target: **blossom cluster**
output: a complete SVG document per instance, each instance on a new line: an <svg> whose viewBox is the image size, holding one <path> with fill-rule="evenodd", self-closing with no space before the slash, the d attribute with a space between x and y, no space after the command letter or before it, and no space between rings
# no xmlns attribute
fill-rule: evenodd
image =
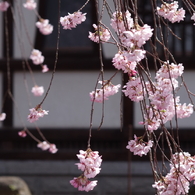
<svg viewBox="0 0 195 195"><path fill-rule="evenodd" d="M161 16L173 23L182 21L183 19L184 21L185 14L185 10L182 8L178 9L179 5L178 6L178 1L175 1L171 3L162 2L164 3L160 6L162 7L157 7L157 13Z"/></svg>
<svg viewBox="0 0 195 195"><path fill-rule="evenodd" d="M44 87L43 86L39 86L35 85L32 89L31 91L34 95L35 96L42 96L44 92Z"/></svg>
<svg viewBox="0 0 195 195"><path fill-rule="evenodd" d="M23 4L24 8L31 10L33 10L37 7L37 3L33 0L28 0Z"/></svg>
<svg viewBox="0 0 195 195"><path fill-rule="evenodd" d="M142 157L142 155L147 155L147 154L150 150L153 145L153 141L149 140L148 142L144 142L142 139L142 137L140 137L138 138L135 134L134 136L134 140L131 140L129 141L127 146L125 147L128 149L132 152L135 154L133 155L140 155L138 156Z"/></svg>
<svg viewBox="0 0 195 195"><path fill-rule="evenodd" d="M104 100L108 100L108 97L113 95L117 93L121 85L120 84L116 85L114 85L110 82L106 80L104 82L100 81L99 82L102 86L102 88L100 89L96 89L96 91L94 91L90 92L90 97L92 101L99 102L103 102Z"/></svg>
<svg viewBox="0 0 195 195"><path fill-rule="evenodd" d="M55 153L59 150L57 149L55 144L48 143L47 141L42 141L44 142L39 142L37 145L37 147L43 150L43 151L48 150L49 150L49 152L54 154Z"/></svg>
<svg viewBox="0 0 195 195"><path fill-rule="evenodd" d="M168 60L167 62L164 62L160 69L157 72L155 77L156 81L154 83L153 81L153 86L148 82L145 83L146 90L150 100L150 105L146 107L146 112L144 116L145 121L140 123L144 125L145 125L146 128L151 131L158 129L158 127L163 123L164 125L167 121L171 121L175 114L176 113L178 118L182 118L189 117L193 112L193 105L191 104L187 104L189 105L183 104L183 106L180 102L180 98L179 96L175 97L172 92L178 87L178 83L177 78L183 74L183 72L184 68L182 64L177 65L173 63L170 64Z"/></svg>
<svg viewBox="0 0 195 195"><path fill-rule="evenodd" d="M0 11L7 11L7 9L8 9L10 5L7 1L2 1L4 2L0 2Z"/></svg>
<svg viewBox="0 0 195 195"><path fill-rule="evenodd" d="M125 96L129 97L132 101L138 102L142 100L143 100L145 92L141 81L140 78L141 77L130 77L129 81L128 81L124 87L126 89L122 90L124 92Z"/></svg>
<svg viewBox="0 0 195 195"><path fill-rule="evenodd" d="M93 41L99 43L100 40L104 42L107 42L110 38L110 33L106 28L99 26L98 28L96 24L93 24L94 30L95 28L95 33L89 32L89 36L88 37Z"/></svg>
<svg viewBox="0 0 195 195"><path fill-rule="evenodd" d="M182 152L178 153L175 153L172 157L170 165L170 170L168 174L164 177L157 181L153 184L153 188L156 188L159 195L165 195L172 194L176 195L187 194L189 193L189 189L190 183L192 180L195 184L195 156L191 156L188 152Z"/></svg>
<svg viewBox="0 0 195 195"><path fill-rule="evenodd" d="M33 64L38 65L43 63L44 61L44 55L43 57L42 52L36 49L33 49L31 53L30 58L33 62Z"/></svg>
<svg viewBox="0 0 195 195"><path fill-rule="evenodd" d="M39 105L34 108L29 109L30 113L28 116L28 121L31 122L31 123L36 121L40 119L38 118L45 116L43 115L48 115L48 112L50 111L42 110L42 109L40 105Z"/></svg>
<svg viewBox="0 0 195 195"><path fill-rule="evenodd" d="M44 73L49 71L49 67L48 69L47 65L42 65L44 61L45 58L42 54L42 52L36 49L33 49L31 53L30 58L32 61L34 65L41 65L42 67L42 72Z"/></svg>
<svg viewBox="0 0 195 195"><path fill-rule="evenodd" d="M75 12L72 14L68 13L68 15L63 17L60 17L60 22L63 27L63 29L69 29L71 30L72 28L76 28L77 25L80 24L86 20L86 13L83 14L82 12L78 11L79 12Z"/></svg>
<svg viewBox="0 0 195 195"><path fill-rule="evenodd" d="M83 172L79 177L75 177L74 179L70 181L70 184L76 188L78 188L79 191L85 191L87 192L91 190L97 185L97 181L90 181L89 178L94 178L100 172L101 168L100 168L102 160L101 156L99 156L99 152L97 151L92 151L89 147L86 151L80 150L80 154L77 154L77 156L80 161L80 163L76 163L76 165L79 167L77 168Z"/></svg>
<svg viewBox="0 0 195 195"><path fill-rule="evenodd" d="M36 22L36 26L43 35L48 35L52 33L53 31L53 25L49 24L49 20L47 19L40 19L40 21Z"/></svg>
<svg viewBox="0 0 195 195"><path fill-rule="evenodd" d="M121 70L129 75L129 80L124 87L125 88L123 91L125 95L129 97L132 101L139 101L143 100L144 94L144 90L143 85L139 77L135 76L137 75L137 65L141 60L145 58L146 51L143 49L143 45L151 38L153 34L152 32L153 30L149 25L145 24L141 26L134 22L129 11L124 12L126 13L118 12L118 11L113 13L113 16L111 20L111 25L118 35L120 40L123 45L124 50L120 49L115 55L112 60L113 64L113 65L116 69Z"/></svg>

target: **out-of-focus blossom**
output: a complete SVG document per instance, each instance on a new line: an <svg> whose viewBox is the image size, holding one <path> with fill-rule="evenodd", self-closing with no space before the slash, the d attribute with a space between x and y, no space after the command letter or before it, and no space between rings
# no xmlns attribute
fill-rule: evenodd
<svg viewBox="0 0 195 195"><path fill-rule="evenodd" d="M32 10L36 8L37 7L37 3L33 0L27 0L26 3L23 4L23 6L27 9Z"/></svg>
<svg viewBox="0 0 195 195"><path fill-rule="evenodd" d="M44 73L49 71L49 69L47 65L42 65L42 72Z"/></svg>
<svg viewBox="0 0 195 195"><path fill-rule="evenodd" d="M48 35L52 33L53 31L53 25L49 24L49 20L47 19L41 19L40 21L36 22L36 27L40 29L38 30L44 35Z"/></svg>
<svg viewBox="0 0 195 195"><path fill-rule="evenodd" d="M2 2L0 2L0 11L7 11L8 7L9 9L10 4L6 1Z"/></svg>
<svg viewBox="0 0 195 195"><path fill-rule="evenodd" d="M0 121L4 121L6 117L6 113L1 113L0 116Z"/></svg>
<svg viewBox="0 0 195 195"><path fill-rule="evenodd" d="M32 89L31 91L34 95L35 96L42 96L44 92L44 87L43 86L39 86L35 85Z"/></svg>
<svg viewBox="0 0 195 195"><path fill-rule="evenodd" d="M27 135L25 130L21 130L23 131L19 131L18 134L20 137L26 137Z"/></svg>
<svg viewBox="0 0 195 195"><path fill-rule="evenodd" d="M31 53L30 58L33 62L33 64L38 65L42 64L44 60L44 56L42 56L42 52L41 52L38 50L37 49L33 49Z"/></svg>

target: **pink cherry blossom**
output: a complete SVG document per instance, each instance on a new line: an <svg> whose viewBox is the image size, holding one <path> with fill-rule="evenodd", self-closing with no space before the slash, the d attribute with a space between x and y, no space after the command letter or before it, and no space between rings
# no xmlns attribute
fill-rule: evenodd
<svg viewBox="0 0 195 195"><path fill-rule="evenodd" d="M40 148L45 151L46 149L47 151L50 147L50 144L48 142L44 141L43 142L39 142L37 145L38 148Z"/></svg>
<svg viewBox="0 0 195 195"><path fill-rule="evenodd" d="M100 168L102 160L97 151L92 151L89 149L86 151L80 150L79 152L81 153L76 156L80 159L80 163L76 163L76 164L80 170L84 171L84 173L85 177L90 178L94 178L100 172L101 168Z"/></svg>
<svg viewBox="0 0 195 195"><path fill-rule="evenodd" d="M34 95L35 96L42 96L44 92L44 87L43 86L39 86L35 85L32 89L31 91Z"/></svg>
<svg viewBox="0 0 195 195"><path fill-rule="evenodd" d="M23 6L27 9L32 10L36 8L37 7L37 3L33 0L27 0L26 3L23 4Z"/></svg>
<svg viewBox="0 0 195 195"><path fill-rule="evenodd" d="M85 176L82 175L78 177L73 179L73 180L70 181L70 183L73 187L78 188L79 191L84 191L88 192L94 189L94 188L97 184L97 181L92 181L88 180Z"/></svg>
<svg viewBox="0 0 195 195"><path fill-rule="evenodd" d="M93 24L94 30L95 28L95 33L93 33L89 32L89 36L88 37L93 41L99 43L99 39L104 42L107 42L110 38L110 34L108 30L100 26L99 27L99 32L98 29L97 25Z"/></svg>
<svg viewBox="0 0 195 195"><path fill-rule="evenodd" d="M43 115L48 115L48 112L50 111L41 110L43 109L39 106L41 105L39 105L34 108L29 109L30 113L28 116L28 121L31 122L31 123L36 121L40 119L38 118L45 116Z"/></svg>
<svg viewBox="0 0 195 195"><path fill-rule="evenodd" d="M47 65L42 65L42 72L44 73L49 71L49 69Z"/></svg>
<svg viewBox="0 0 195 195"><path fill-rule="evenodd" d="M44 151L49 150L49 152L53 154L57 152L59 150L57 149L55 144L48 143L47 141L42 141L44 142L39 142L37 145L37 147L43 150Z"/></svg>
<svg viewBox="0 0 195 195"><path fill-rule="evenodd" d="M7 11L8 7L9 9L10 4L6 1L2 2L0 2L0 11Z"/></svg>
<svg viewBox="0 0 195 195"><path fill-rule="evenodd" d="M76 28L77 25L80 24L86 20L86 13L82 14L82 12L78 11L79 12L75 12L72 14L68 13L68 15L63 17L60 17L60 22L63 27L63 29L69 29L71 30L72 28Z"/></svg>
<svg viewBox="0 0 195 195"><path fill-rule="evenodd" d="M49 20L47 19L41 19L40 21L36 22L36 27L40 29L38 30L44 35L48 35L52 33L53 31L53 25L49 24Z"/></svg>
<svg viewBox="0 0 195 195"><path fill-rule="evenodd" d="M0 116L0 121L4 121L6 117L6 113L1 113Z"/></svg>
<svg viewBox="0 0 195 195"><path fill-rule="evenodd" d="M50 144L49 151L49 152L53 154L57 152L58 150L55 144Z"/></svg>
<svg viewBox="0 0 195 195"><path fill-rule="evenodd" d="M20 137L26 137L27 135L25 130L21 130L23 131L19 131L18 134Z"/></svg>
<svg viewBox="0 0 195 195"><path fill-rule="evenodd" d="M133 18L132 18L130 13L128 10L124 13L123 13L119 11L114 12L113 15L112 19L111 20L111 25L114 30L120 35L123 32L130 29L134 26ZM125 20L125 24L124 22Z"/></svg>
<svg viewBox="0 0 195 195"><path fill-rule="evenodd" d="M80 150L78 155L77 156L80 161L80 163L76 163L76 164L78 167L83 173L78 177L70 181L71 185L72 185L80 191L87 191L93 190L93 188L97 185L97 181L91 181L87 179L92 178L94 178L100 172L101 168L100 168L102 160L101 156L99 156L99 152L97 151L92 151L89 147L86 151Z"/></svg>
<svg viewBox="0 0 195 195"><path fill-rule="evenodd" d="M135 78L137 77L133 77L126 83L127 84L123 87L127 89L121 91L124 92L125 96L129 97L132 101L138 102L142 100L143 100L145 92L145 89L144 89L140 79L139 77Z"/></svg>
<svg viewBox="0 0 195 195"><path fill-rule="evenodd" d="M31 53L30 58L33 62L33 64L37 65L42 64L44 60L44 56L42 56L42 52L38 51L40 50L34 49L33 49Z"/></svg>
<svg viewBox="0 0 195 195"><path fill-rule="evenodd" d="M124 53L124 54L127 58L129 62L138 62L145 58L145 55L146 51L142 49L134 49L136 50L129 51Z"/></svg>
<svg viewBox="0 0 195 195"><path fill-rule="evenodd" d="M129 61L125 54L127 52L120 51L116 54L115 55L112 61L113 62L113 66L117 69L119 70L123 70L125 74L126 73L129 73L131 75L135 75L136 73L135 69L137 64L138 63Z"/></svg>
<svg viewBox="0 0 195 195"><path fill-rule="evenodd" d="M148 142L144 142L140 137L139 140L135 134L134 136L134 140L131 140L129 141L127 146L125 147L128 149L132 152L135 154L133 155L140 155L138 156L142 157L142 155L147 155L147 154L150 150L153 145L153 141L149 140Z"/></svg>
<svg viewBox="0 0 195 195"><path fill-rule="evenodd" d="M183 118L190 117L191 115L194 111L193 109L193 105L191 104L186 105L186 103L182 104L184 105L178 104L177 103L176 109L177 113L177 117L182 119Z"/></svg>
<svg viewBox="0 0 195 195"><path fill-rule="evenodd" d="M195 21L195 13L193 13L192 17L191 15L191 20ZM195 26L195 23L194 24Z"/></svg>
<svg viewBox="0 0 195 195"><path fill-rule="evenodd" d="M103 87L100 89L96 89L96 91L94 91L90 92L90 97L92 102L94 100L96 102L102 102L104 100L108 100L108 97L117 93L121 85L120 84L116 85L113 85L112 83L105 80L103 83L103 86L102 83L102 81L99 81L99 82L102 86Z"/></svg>
<svg viewBox="0 0 195 195"><path fill-rule="evenodd" d="M120 37L120 39L124 45L131 48L134 47L142 47L146 42L148 40L152 37L153 33L152 34L153 29L148 25L146 24L145 23L143 27L137 25L137 27L135 28L133 28L127 31L123 31Z"/></svg>
<svg viewBox="0 0 195 195"><path fill-rule="evenodd" d="M155 78L158 79L159 77L166 78L177 78L183 74L184 67L180 62L178 65L173 63L170 64L169 61L165 61L167 62L164 62L160 69L157 71L156 76Z"/></svg>
<svg viewBox="0 0 195 195"><path fill-rule="evenodd" d="M181 153L176 153L172 155L172 158L170 162L170 171L163 177L152 185L152 187L157 189L157 194L162 195L174 194L176 195L187 194L189 193L190 181L194 181L195 179L195 157L190 155L188 152L179 152Z"/></svg>
<svg viewBox="0 0 195 195"><path fill-rule="evenodd" d="M157 13L161 16L173 23L182 21L183 19L184 21L185 14L185 10L182 8L178 9L179 5L178 7L178 1L175 1L171 3L162 2L164 3L160 6L162 7L157 7Z"/></svg>

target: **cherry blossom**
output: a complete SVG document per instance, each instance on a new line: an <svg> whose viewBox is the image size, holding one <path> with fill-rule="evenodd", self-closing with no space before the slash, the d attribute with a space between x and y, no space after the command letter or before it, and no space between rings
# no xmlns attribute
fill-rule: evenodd
<svg viewBox="0 0 195 195"><path fill-rule="evenodd" d="M76 163L76 164L78 167L83 173L78 177L70 181L70 184L76 188L78 188L79 191L87 191L93 190L93 188L97 185L97 181L91 181L87 179L92 178L94 178L100 172L101 168L100 168L102 160L101 156L99 156L99 152L97 151L92 151L89 147L86 151L80 150L78 155L77 156L80 161L80 163Z"/></svg>
<svg viewBox="0 0 195 195"><path fill-rule="evenodd" d="M136 28L133 28L127 31L123 31L120 37L120 39L124 45L131 48L134 47L142 47L146 42L148 40L152 37L153 33L152 34L153 29L148 25L146 24L145 23L143 27L136 25Z"/></svg>
<svg viewBox="0 0 195 195"><path fill-rule="evenodd" d="M129 141L127 146L125 147L128 149L132 152L135 154L133 155L140 155L138 156L142 157L142 155L147 155L147 154L150 150L153 145L153 141L149 140L148 142L145 142L141 139L143 138L138 138L135 134L134 136L134 140L131 140Z"/></svg>
<svg viewBox="0 0 195 195"><path fill-rule="evenodd" d="M105 80L103 83L103 85L101 89L96 89L96 91L94 91L90 92L90 97L92 101L94 100L96 102L102 102L104 100L108 100L108 97L117 93L121 85L120 84L116 85L114 85L110 82ZM102 86L102 81L100 81L99 82Z"/></svg>
<svg viewBox="0 0 195 195"><path fill-rule="evenodd" d="M35 85L32 89L31 91L34 95L35 96L42 96L44 92L44 87L43 86L39 86Z"/></svg>
<svg viewBox="0 0 195 195"><path fill-rule="evenodd" d="M132 18L130 13L128 10L124 13L123 13L119 11L114 12L113 15L113 16L111 20L111 25L112 27L119 35L123 32L130 29L134 26L133 18ZM124 24L124 20L126 21Z"/></svg>
<svg viewBox="0 0 195 195"><path fill-rule="evenodd" d="M45 151L46 149L47 151L50 147L50 144L48 142L44 141L43 142L39 142L37 145L38 148L40 148Z"/></svg>
<svg viewBox="0 0 195 195"><path fill-rule="evenodd" d="M0 11L7 11L8 7L9 9L10 4L6 1L2 2L0 2Z"/></svg>
<svg viewBox="0 0 195 195"><path fill-rule="evenodd" d="M163 63L161 67L156 73L155 79L156 81L152 83L153 87L150 86L152 85L148 82L144 82L146 83L141 86L146 87L145 92L146 90L149 96L150 103L149 107L147 104L144 116L145 121L144 122L140 122L140 124L145 125L146 129L151 131L156 130L157 130L160 125L172 120L176 112L178 118L185 118L190 116L193 112L193 105L191 104L186 105L186 102L182 105L180 102L180 97L178 96L174 97L173 92L178 86L178 82L176 79L183 74L183 72L184 68L182 64L178 64L171 63L170 65L169 61ZM124 92L128 95L130 93L130 97L132 100L132 93L129 92L131 88L130 87L129 90Z"/></svg>
<svg viewBox="0 0 195 195"><path fill-rule="evenodd" d="M26 131L24 130L20 131L18 133L19 136L24 138L25 137L27 136Z"/></svg>
<svg viewBox="0 0 195 195"><path fill-rule="evenodd" d="M167 175L163 177L152 185L152 187L157 189L157 193L160 195L175 194L175 195L188 194L189 190L190 182L195 180L195 157L190 155L188 152L182 152L178 153L174 153L170 162L170 170L167 174Z"/></svg>
<svg viewBox="0 0 195 195"><path fill-rule="evenodd" d="M32 10L36 8L37 7L37 3L33 0L27 0L26 3L23 4L23 6L27 9Z"/></svg>
<svg viewBox="0 0 195 195"><path fill-rule="evenodd" d="M39 106L41 105L39 105L34 108L29 109L30 113L28 116L28 121L31 122L31 123L36 121L40 119L38 118L45 116L43 115L48 115L48 112L50 111L41 110L43 109Z"/></svg>
<svg viewBox="0 0 195 195"><path fill-rule="evenodd" d="M55 144L50 144L49 151L49 152L53 154L57 152L58 150Z"/></svg>
<svg viewBox="0 0 195 195"><path fill-rule="evenodd" d="M42 72L45 73L49 71L49 69L47 65L42 65Z"/></svg>
<svg viewBox="0 0 195 195"><path fill-rule="evenodd" d="M44 35L48 35L52 33L53 31L53 25L49 24L49 20L47 19L40 19L40 21L36 22L36 27L40 29L38 30Z"/></svg>
<svg viewBox="0 0 195 195"><path fill-rule="evenodd" d="M138 62L145 58L145 55L146 51L142 49L136 49L132 51L125 52L124 55L127 57L128 61L133 62Z"/></svg>
<svg viewBox="0 0 195 195"><path fill-rule="evenodd" d="M60 17L60 22L63 27L63 29L69 29L71 30L72 28L76 28L77 25L80 24L86 20L86 13L82 14L82 12L78 11L79 12L75 12L72 14L68 13L68 15L63 17Z"/></svg>
<svg viewBox="0 0 195 195"><path fill-rule="evenodd" d="M97 184L97 183L96 179L95 181L91 181L86 178L86 177L82 175L78 177L73 179L74 180L70 180L70 184L75 188L78 188L79 191L84 191L88 192L94 189L94 188Z"/></svg>
<svg viewBox="0 0 195 195"><path fill-rule="evenodd" d="M59 150L57 149L55 144L48 143L47 141L42 141L44 142L39 142L37 145L37 147L43 150L44 151L48 150L49 152L53 154L57 152Z"/></svg>
<svg viewBox="0 0 195 195"><path fill-rule="evenodd" d="M186 105L186 103L182 104L184 105L178 104L177 103L176 109L177 113L177 117L182 119L183 118L190 117L191 115L194 111L193 109L193 105L191 104Z"/></svg>
<svg viewBox="0 0 195 195"><path fill-rule="evenodd" d="M42 64L44 60L44 56L42 56L42 52L38 51L40 50L34 49L33 49L31 53L30 58L33 62L33 64L37 65Z"/></svg>
<svg viewBox="0 0 195 195"><path fill-rule="evenodd" d="M155 78L158 79L159 77L166 78L176 78L182 75L183 73L184 67L180 62L178 65L173 63L170 64L169 61L165 61L167 62L164 62L160 69L157 71L156 76Z"/></svg>
<svg viewBox="0 0 195 195"><path fill-rule="evenodd" d="M113 62L113 66L117 69L119 70L123 70L125 74L126 73L129 73L131 76L136 74L136 73L135 69L137 64L138 63L129 61L125 54L125 52L121 51L120 51L116 54L115 55L112 61Z"/></svg>
<svg viewBox="0 0 195 195"><path fill-rule="evenodd" d="M135 78L137 77L132 77L126 84L124 87L126 89L121 91L124 92L125 96L129 97L132 101L138 102L142 100L143 100L145 92L145 89L144 89L140 79L139 77Z"/></svg>
<svg viewBox="0 0 195 195"><path fill-rule="evenodd" d="M191 20L195 21L195 14L194 12L191 18ZM195 26L195 23L194 24Z"/></svg>
<svg viewBox="0 0 195 195"><path fill-rule="evenodd" d="M183 19L184 21L185 14L185 10L182 8L178 9L179 5L178 7L178 1L175 1L171 3L162 2L164 3L160 6L162 7L157 7L157 13L161 16L173 23L182 21Z"/></svg>
<svg viewBox="0 0 195 195"><path fill-rule="evenodd" d="M6 113L1 113L0 116L0 121L4 121L6 117Z"/></svg>
<svg viewBox="0 0 195 195"><path fill-rule="evenodd" d="M95 28L95 33L93 33L89 32L89 36L88 37L93 41L99 43L99 39L104 42L107 42L110 38L110 34L108 30L100 26L99 27L99 32L98 29L97 25L93 24L94 30Z"/></svg>
<svg viewBox="0 0 195 195"><path fill-rule="evenodd" d="M76 163L76 164L81 171L85 171L84 172L85 177L90 178L94 178L100 172L101 168L99 168L101 165L102 160L97 151L91 151L89 148L87 151L79 150L80 154L77 155L80 161L80 163Z"/></svg>

